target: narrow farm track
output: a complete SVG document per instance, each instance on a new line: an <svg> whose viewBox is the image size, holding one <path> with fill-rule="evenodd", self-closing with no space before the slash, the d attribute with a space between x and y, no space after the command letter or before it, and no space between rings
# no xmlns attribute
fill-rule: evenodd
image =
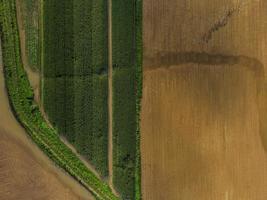
<svg viewBox="0 0 267 200"><path fill-rule="evenodd" d="M267 114L266 98L262 98L262 91L266 91L267 41L266 37L267 27L267 2L263 0L249 0L245 1L233 0L168 0L145 0L143 6L143 25L144 57L143 92L141 120L142 194L145 200L260 200L267 200L266 186L267 182Z"/></svg>
<svg viewBox="0 0 267 200"><path fill-rule="evenodd" d="M113 185L113 125L113 83L113 75L112 56L112 0L108 0L108 58L108 107L108 133L109 137L108 142L108 159L109 179L109 184L114 194L118 195Z"/></svg>
<svg viewBox="0 0 267 200"><path fill-rule="evenodd" d="M94 198L72 178L64 173L56 167L54 165L31 141L27 136L25 131L16 120L13 115L10 108L4 82L1 48L0 49L0 129L0 175L0 200L14 200L18 199L23 200L33 199L52 200L57 200L61 199L68 200L93 200Z"/></svg>

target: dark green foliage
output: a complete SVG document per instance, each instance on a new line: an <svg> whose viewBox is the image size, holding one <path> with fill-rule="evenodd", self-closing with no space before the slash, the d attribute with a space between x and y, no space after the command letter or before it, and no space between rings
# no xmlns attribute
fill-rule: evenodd
<svg viewBox="0 0 267 200"><path fill-rule="evenodd" d="M0 0L0 17L1 33L3 49L3 56L5 80L10 101L12 109L16 117L32 139L42 150L49 157L59 166L65 170L85 187L93 193L98 199L109 200L114 200L118 199L111 191L107 184L100 181L77 157L59 138L55 130L49 127L43 118L37 106L33 100L33 91L27 78L27 76L22 65L20 54L19 41L16 19L16 15L15 0ZM52 80L49 84L55 84Z"/></svg>
<svg viewBox="0 0 267 200"><path fill-rule="evenodd" d="M74 143L75 139L75 132L74 127L75 123L74 118L75 107L72 105L74 105L75 97L74 83L75 79L71 77L65 77L64 84L65 84L64 89L65 89L64 94L64 110L65 114L63 115L65 120L64 128L65 128L64 132L63 132L65 137L67 138L70 143ZM58 97L62 99L62 96Z"/></svg>
<svg viewBox="0 0 267 200"><path fill-rule="evenodd" d="M44 58L43 69L43 77L60 77L66 75L73 75L73 35L72 4L72 0L57 1L53 0L45 0L43 7L44 11L43 16L44 36L43 41L44 46L43 47Z"/></svg>
<svg viewBox="0 0 267 200"><path fill-rule="evenodd" d="M108 84L107 75L94 75L93 78L93 89L94 87L93 94L93 118L92 116L93 122L92 120L93 127L92 131L94 140L93 139L94 144L92 149L93 155L91 159L95 167L96 165L97 170L101 172L101 174L107 174L108 172L106 166L108 166L108 148L103 148L104 145L104 147L108 147L108 104L107 100L108 96Z"/></svg>
<svg viewBox="0 0 267 200"><path fill-rule="evenodd" d="M92 114L92 97L91 99L92 91L92 79L89 75L88 77L76 78L75 83L75 95L76 93L74 108L75 106L74 120L75 118L75 130L76 136L75 145L78 151L79 152L84 155L88 158L92 158L92 147L93 143L92 134L92 126L93 128L92 119L93 115Z"/></svg>
<svg viewBox="0 0 267 200"><path fill-rule="evenodd" d="M107 0L93 0L92 9L91 14L92 12L92 21L91 25L92 29L92 60L93 72L96 74L103 74L107 73L108 61L108 45L107 47L108 41L108 21L107 4Z"/></svg>
<svg viewBox="0 0 267 200"><path fill-rule="evenodd" d="M108 152L108 148L103 148L104 145L104 147L108 147L108 101L107 103L108 95L108 84L107 75L94 75L93 78L93 89L94 87L93 94L94 98L93 99L93 133L94 143L92 153L93 151L92 161L93 165L98 167L97 170L101 172L101 174L107 174L108 172L103 170L108 170L103 166L108 166L108 158L107 160ZM101 166L103 167L101 169L100 166Z"/></svg>
<svg viewBox="0 0 267 200"><path fill-rule="evenodd" d="M122 67L124 68L135 67L136 58L135 57L135 53L136 40L135 35L136 31L135 20L135 8L136 0L127 0L127 4L124 0L116 0L112 2L112 43L113 65L115 67Z"/></svg>
<svg viewBox="0 0 267 200"><path fill-rule="evenodd" d="M40 62L39 64L40 56L40 52L39 33L40 29L39 28L40 8L40 0L24 0L20 2L23 14L23 23L25 28L25 32L26 52L27 60L30 67L35 70L39 70Z"/></svg>
<svg viewBox="0 0 267 200"><path fill-rule="evenodd" d="M48 115L49 119L59 132L69 140L75 146L79 153L86 157L94 166L102 176L108 176L108 156L107 152L108 146L107 142L108 138L107 103L107 68L108 64L107 43L107 2L104 0L70 0L64 1L46 0L44 6L44 60L43 73L44 77L43 90L43 101L45 110Z"/></svg>
<svg viewBox="0 0 267 200"><path fill-rule="evenodd" d="M141 0L131 0L126 3L122 0L117 0L112 3L113 11L112 17L113 51L113 66L114 70L113 75L113 146L113 171L113 181L116 188L121 195L123 199L132 199L141 200L141 180L140 157L140 132L139 123L140 101L142 93L142 10L142 4Z"/></svg>
<svg viewBox="0 0 267 200"><path fill-rule="evenodd" d="M143 51L142 30L142 11L143 5L142 0L136 0L136 53L136 119L137 123L136 130L136 150L135 181L135 200L140 200L142 199L141 186L141 160L140 141L140 114L141 108L142 88L142 83L143 73L142 69L143 55Z"/></svg>
<svg viewBox="0 0 267 200"><path fill-rule="evenodd" d="M73 28L74 32L74 59L75 57L74 64L75 68L74 73L75 75L80 76L91 76L92 74L92 39L92 30L91 23L92 19L91 15L92 5L92 1L90 0L73 0L74 8L73 12L74 20L74 24Z"/></svg>
<svg viewBox="0 0 267 200"><path fill-rule="evenodd" d="M74 132L74 106L73 108L74 100L74 83L73 85L74 79L71 77L49 78L44 77L44 81L43 90L43 98L44 106L45 110L49 117L50 121L53 125L60 133L64 133L64 135L70 142L74 142L75 137Z"/></svg>
<svg viewBox="0 0 267 200"><path fill-rule="evenodd" d="M107 8L107 0L74 0L74 45L75 69L74 71L75 75L84 76L95 74L104 74L107 72L108 62L108 47L107 45L108 41Z"/></svg>
<svg viewBox="0 0 267 200"><path fill-rule="evenodd" d="M113 75L113 116L113 148L114 152L113 157L113 161L114 169L113 167L114 184L124 199L134 199L135 185L134 181L135 171L135 165L136 143L136 110L135 81L135 69L128 69L118 69L114 70Z"/></svg>

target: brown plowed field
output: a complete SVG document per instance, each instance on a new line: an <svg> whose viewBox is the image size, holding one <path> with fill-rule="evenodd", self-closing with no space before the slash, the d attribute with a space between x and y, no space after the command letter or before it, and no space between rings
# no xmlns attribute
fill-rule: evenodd
<svg viewBox="0 0 267 200"><path fill-rule="evenodd" d="M141 120L142 181L143 200L267 200L267 124L267 106L263 106L266 101L265 74L267 63L267 1L261 0L240 1L236 0L145 0L144 5L143 27L144 43L144 75Z"/></svg>

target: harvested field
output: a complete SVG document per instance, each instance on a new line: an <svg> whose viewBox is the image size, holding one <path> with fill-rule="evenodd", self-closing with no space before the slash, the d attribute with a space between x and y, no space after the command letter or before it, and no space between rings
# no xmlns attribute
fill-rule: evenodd
<svg viewBox="0 0 267 200"><path fill-rule="evenodd" d="M11 112L4 84L2 59L0 58L0 139L0 200L27 200L31 199L50 200L74 200L93 199L90 194L75 181L52 164L52 163L26 136L27 134L24 130L18 123ZM1 58L1 48L0 50L0 56Z"/></svg>
<svg viewBox="0 0 267 200"><path fill-rule="evenodd" d="M144 1L143 10L144 61L143 92L141 120L142 184L143 199L148 200L255 200L267 200L267 159L266 150L267 144L266 129L267 110L265 105L266 99L265 67L267 63L266 53L267 11L267 2L262 0L253 1L219 0L192 1L178 0L165 1L161 0L150 0Z"/></svg>

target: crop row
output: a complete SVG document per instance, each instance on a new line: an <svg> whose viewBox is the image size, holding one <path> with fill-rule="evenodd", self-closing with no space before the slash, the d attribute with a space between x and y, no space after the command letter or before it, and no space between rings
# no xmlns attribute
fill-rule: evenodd
<svg viewBox="0 0 267 200"><path fill-rule="evenodd" d="M75 146L79 153L86 157L103 177L108 175L108 141L107 86L108 85L107 78L108 55L107 48L107 2L104 0L93 1L89 0L67 0L63 2L52 0L45 0L44 5L44 53L43 76L43 102L45 110L51 122L64 137Z"/></svg>
<svg viewBox="0 0 267 200"><path fill-rule="evenodd" d="M40 53L39 49L40 49L39 37L39 33L40 29L39 28L40 8L40 0L20 0L21 8L23 20L23 25L25 29L25 47L27 59L27 64L34 70L38 70L40 65L39 61L40 59Z"/></svg>
<svg viewBox="0 0 267 200"><path fill-rule="evenodd" d="M143 46L142 31L143 33L142 26L143 17L142 15L143 1L141 0L136 0L135 14L135 19L136 33L135 37L136 41L136 68L135 66L136 72L135 70L136 80L136 120L137 124L136 125L136 153L135 174L135 200L142 200L141 183L141 163L140 136L140 123L141 101L142 97L143 81L143 73L142 69L143 69L142 65L143 61Z"/></svg>
<svg viewBox="0 0 267 200"><path fill-rule="evenodd" d="M136 41L135 34L136 30L135 17L136 12L135 8L136 4L136 0L128 0L126 4L124 0L117 0L112 2L112 52L113 68L124 68L135 67Z"/></svg>
<svg viewBox="0 0 267 200"><path fill-rule="evenodd" d="M20 54L19 40L16 19L16 13L15 0L0 0L0 13L1 35L3 50L4 72L7 89L12 109L17 119L27 131L27 132L32 139L43 151L49 157L59 166L65 170L87 188L99 199L107 200L118 199L111 191L107 184L101 182L76 156L60 139L55 130L49 127L43 118L39 109L33 99L33 91L28 80L26 73L22 65Z"/></svg>
<svg viewBox="0 0 267 200"><path fill-rule="evenodd" d="M123 199L134 199L135 189L135 179L136 145L136 109L135 104L136 100L135 89L135 68L130 69L124 68L126 69L115 69L113 72L113 182L118 192L122 195Z"/></svg>

